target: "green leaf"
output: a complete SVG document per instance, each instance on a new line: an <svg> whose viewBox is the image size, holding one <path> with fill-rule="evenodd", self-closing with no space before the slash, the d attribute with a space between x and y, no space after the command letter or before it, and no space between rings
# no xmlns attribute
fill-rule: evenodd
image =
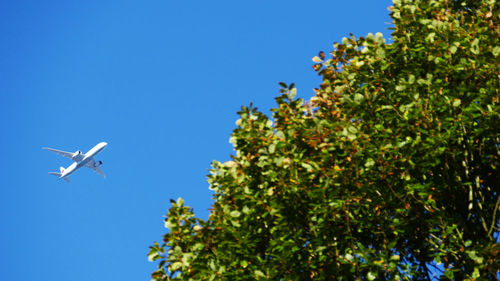
<svg viewBox="0 0 500 281"><path fill-rule="evenodd" d="M308 172L312 172L313 171L313 167L310 165L306 163L301 163L301 166L305 168Z"/></svg>
<svg viewBox="0 0 500 281"><path fill-rule="evenodd" d="M276 146L276 145L277 144L274 143L270 144L268 149L271 154L275 152Z"/></svg>
<svg viewBox="0 0 500 281"><path fill-rule="evenodd" d="M265 275L262 271L258 270L255 270L254 273L254 275L256 279L263 278L265 277Z"/></svg>
<svg viewBox="0 0 500 281"><path fill-rule="evenodd" d="M477 55L478 53L479 55L479 39L477 38L475 38L472 43L471 45L471 49L470 49L472 53Z"/></svg>
<svg viewBox="0 0 500 281"><path fill-rule="evenodd" d="M376 49L376 53L377 55L380 59L384 59L386 55L385 54L385 50L379 47L379 48Z"/></svg>
<svg viewBox="0 0 500 281"><path fill-rule="evenodd" d="M285 136L283 132L284 131L277 131L276 134L277 137L282 139L286 137Z"/></svg>
<svg viewBox="0 0 500 281"><path fill-rule="evenodd" d="M166 228L171 229L176 225L174 224L168 219L167 218L164 222L165 229Z"/></svg>
<svg viewBox="0 0 500 281"><path fill-rule="evenodd" d="M233 211L229 214L233 217L235 217L235 218L240 216L241 214L239 211L235 210Z"/></svg>
<svg viewBox="0 0 500 281"><path fill-rule="evenodd" d="M494 48L493 46L492 53L495 57L499 56L497 55L500 54L500 46L495 46Z"/></svg>
<svg viewBox="0 0 500 281"><path fill-rule="evenodd" d="M367 277L367 279L371 281L375 279L376 277L376 275L374 273L370 272L368 272Z"/></svg>
<svg viewBox="0 0 500 281"><path fill-rule="evenodd" d="M358 104L362 102L365 98L364 95L357 93L354 96L354 101Z"/></svg>
<svg viewBox="0 0 500 281"><path fill-rule="evenodd" d="M383 38L383 34L381 32L377 32L375 35L375 39L377 43L381 44L385 43L385 39Z"/></svg>
<svg viewBox="0 0 500 281"><path fill-rule="evenodd" d="M396 91L404 91L406 88L406 86L404 85L398 85L395 87Z"/></svg>
<svg viewBox="0 0 500 281"><path fill-rule="evenodd" d="M410 84L414 84L415 82L415 76L412 74L410 74L408 78L408 83Z"/></svg>
<svg viewBox="0 0 500 281"><path fill-rule="evenodd" d="M180 206L184 205L184 201L180 196L177 200L177 202L176 202L178 206Z"/></svg>
<svg viewBox="0 0 500 281"><path fill-rule="evenodd" d="M148 254L148 261L153 261L157 259L161 258L161 257L156 250L151 250Z"/></svg>
<svg viewBox="0 0 500 281"><path fill-rule="evenodd" d="M476 279L480 277L480 274L478 268L474 268L473 275L472 273L472 278Z"/></svg>
<svg viewBox="0 0 500 281"><path fill-rule="evenodd" d="M432 32L428 34L426 38L426 42L427 41L431 43L435 42L434 41L434 39L436 35L436 33Z"/></svg>
<svg viewBox="0 0 500 281"><path fill-rule="evenodd" d="M460 44L459 42L453 42L451 46L450 47L450 52L453 54L455 54Z"/></svg>
<svg viewBox="0 0 500 281"><path fill-rule="evenodd" d="M272 188L270 188L267 190L267 194L268 196L272 196L274 193L274 189Z"/></svg>
<svg viewBox="0 0 500 281"><path fill-rule="evenodd" d="M175 262L170 266L171 270L171 271L175 271L178 270L182 267L182 263L180 262Z"/></svg>
<svg viewBox="0 0 500 281"><path fill-rule="evenodd" d="M375 163L375 162L372 158L368 158L366 162L365 163L365 167L372 167Z"/></svg>
<svg viewBox="0 0 500 281"><path fill-rule="evenodd" d="M467 252L470 258L476 262L478 264L482 264L484 259L482 258L484 257L481 257L477 256L477 252L474 250Z"/></svg>
<svg viewBox="0 0 500 281"><path fill-rule="evenodd" d="M205 248L205 245L202 243L196 243L193 247L194 250L197 251L201 250L201 249Z"/></svg>
<svg viewBox="0 0 500 281"><path fill-rule="evenodd" d="M318 56L314 56L312 59L313 62L318 63L322 63L323 61Z"/></svg>

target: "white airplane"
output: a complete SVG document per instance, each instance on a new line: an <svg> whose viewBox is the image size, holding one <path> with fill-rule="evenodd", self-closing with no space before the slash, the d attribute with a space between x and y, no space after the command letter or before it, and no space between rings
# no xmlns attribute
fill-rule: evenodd
<svg viewBox="0 0 500 281"><path fill-rule="evenodd" d="M46 147L42 148L51 151L68 158L74 161L68 168L60 167L60 173L56 172L50 172L48 173L70 182L67 177L78 169L84 166L92 169L96 172L101 175L105 178L106 176L99 167L103 162L101 161L96 162L93 158L107 146L107 142L101 142L84 154L79 150L74 153L62 151Z"/></svg>

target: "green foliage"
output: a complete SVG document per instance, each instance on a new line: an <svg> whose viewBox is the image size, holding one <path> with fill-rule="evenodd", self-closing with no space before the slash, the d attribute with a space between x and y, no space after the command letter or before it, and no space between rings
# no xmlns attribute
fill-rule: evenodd
<svg viewBox="0 0 500 281"><path fill-rule="evenodd" d="M394 25L392 43L388 44L380 33L359 38L344 38L327 57L322 52L314 59L314 68L324 80L308 103L294 98L296 89L283 83L272 120L254 108L243 107L231 138L236 152L228 163L213 162L208 181L214 193L214 203L207 221L195 218L192 210L180 199L172 204L165 221L168 230L163 243L152 246L147 258L159 261L158 270L153 273L153 280L428 280L435 274L443 280L495 280L499 270L499 174L500 113L499 98L499 12L495 1L395 0L391 13Z"/></svg>

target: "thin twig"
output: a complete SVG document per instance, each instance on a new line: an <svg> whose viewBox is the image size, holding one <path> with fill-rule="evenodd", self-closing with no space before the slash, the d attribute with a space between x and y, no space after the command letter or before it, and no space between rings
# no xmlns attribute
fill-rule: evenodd
<svg viewBox="0 0 500 281"><path fill-rule="evenodd" d="M500 196L498 196L495 207L493 215L492 222L490 228L488 232L488 236L490 236L496 224L496 215L500 202Z"/></svg>

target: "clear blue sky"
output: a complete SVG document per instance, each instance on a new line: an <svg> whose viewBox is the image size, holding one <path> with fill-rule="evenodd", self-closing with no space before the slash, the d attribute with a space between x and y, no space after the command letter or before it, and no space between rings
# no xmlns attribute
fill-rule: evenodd
<svg viewBox="0 0 500 281"><path fill-rule="evenodd" d="M163 216L170 205L169 198L183 197L201 218L206 218L211 204L211 193L206 182L207 171L212 160L226 161L233 150L228 141L240 107L251 102L266 113L273 107L279 81L296 83L300 97L309 98L321 81L313 70L311 58L321 51L330 52L332 43L351 33L359 36L382 31L387 39L389 35L388 1L156 1L95 1L38 1L2 1L0 6L0 144L2 149L0 199L1 226L0 231L0 279L8 281L63 280L81 281L104 280L148 280L156 265L147 261L148 246L161 239L166 230L163 226ZM86 168L72 175L70 184L46 174L72 162L40 148L46 146L73 152L79 149L85 152L102 140L110 144L98 157L108 178L104 179Z"/></svg>

